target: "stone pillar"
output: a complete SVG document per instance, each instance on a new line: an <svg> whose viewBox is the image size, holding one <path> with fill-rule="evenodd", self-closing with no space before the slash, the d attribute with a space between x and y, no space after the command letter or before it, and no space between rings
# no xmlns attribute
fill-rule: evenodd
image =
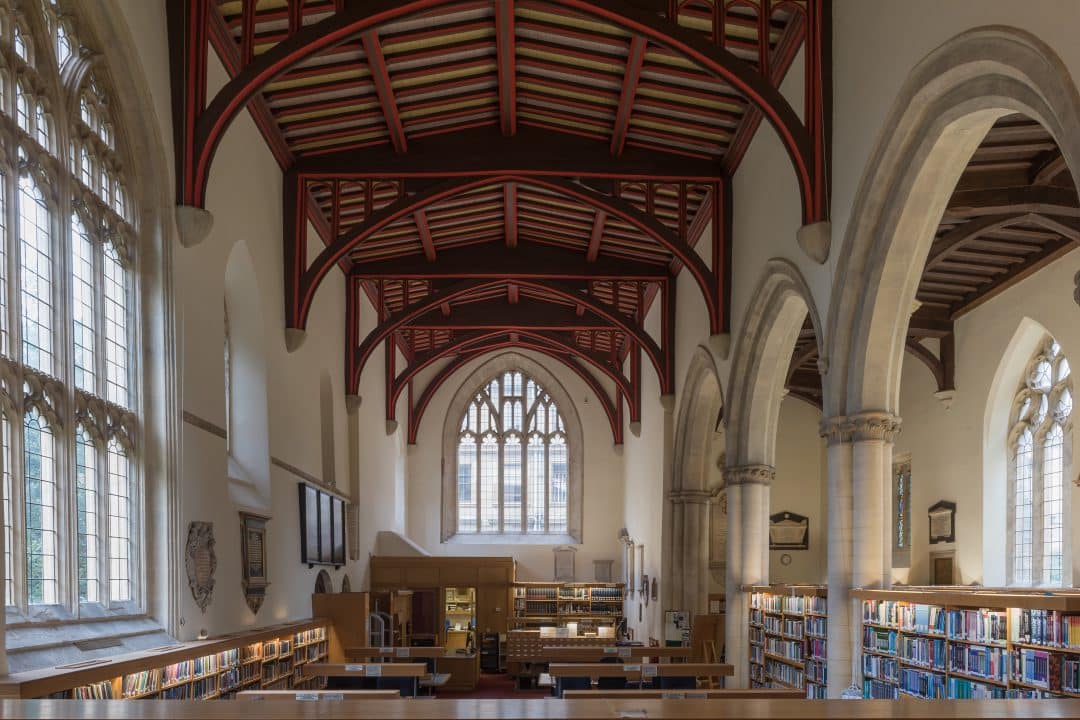
<svg viewBox="0 0 1080 720"><path fill-rule="evenodd" d="M851 683L861 687L861 609L859 601L848 599L851 589L859 587L888 588L891 584L891 493L888 489L891 476L892 441L899 428L899 419L889 413L873 412L847 417L830 418L822 422L822 435L828 439L829 488L828 584L829 604L828 635L830 639L828 657L829 697L838 697ZM848 638L851 644L845 648L843 638Z"/></svg>
<svg viewBox="0 0 1080 720"><path fill-rule="evenodd" d="M726 651L726 662L734 666L735 672L727 687L745 688L749 686L748 657L749 649L748 630L749 594L742 590L742 586L767 583L769 579L768 540L769 491L775 475L775 468L765 465L746 465L726 468L724 474L727 497L728 519L725 639Z"/></svg>
<svg viewBox="0 0 1080 720"><path fill-rule="evenodd" d="M853 519L852 458L850 433L843 418L828 418L821 423L821 435L827 439L827 464L828 468L827 489L827 570L828 604L827 635L829 640L827 658L828 698L837 698L858 677L860 670L852 651L861 644L861 629L858 622L853 622L860 616L852 614L856 603L846 599L852 585L852 525Z"/></svg>
<svg viewBox="0 0 1080 720"><path fill-rule="evenodd" d="M671 571L667 581L672 588L670 609L689 611L692 617L707 612L709 546L710 535L709 508L710 492L703 490L691 490L681 489L670 492L667 497L671 510L673 554Z"/></svg>

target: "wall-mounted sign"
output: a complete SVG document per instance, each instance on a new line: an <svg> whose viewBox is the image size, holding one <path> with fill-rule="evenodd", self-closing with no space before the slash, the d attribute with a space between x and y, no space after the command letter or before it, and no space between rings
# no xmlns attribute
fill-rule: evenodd
<svg viewBox="0 0 1080 720"><path fill-rule="evenodd" d="M807 550L809 538L809 518L786 510L770 515L770 550Z"/></svg>
<svg viewBox="0 0 1080 720"><path fill-rule="evenodd" d="M929 525L929 544L944 543L951 543L955 541L955 523L956 503L949 501L942 500L932 506L928 509Z"/></svg>
<svg viewBox="0 0 1080 720"><path fill-rule="evenodd" d="M210 602L215 582L216 565L215 543L212 522L194 521L189 524L189 532L185 552L185 567L192 595L197 605L204 613Z"/></svg>

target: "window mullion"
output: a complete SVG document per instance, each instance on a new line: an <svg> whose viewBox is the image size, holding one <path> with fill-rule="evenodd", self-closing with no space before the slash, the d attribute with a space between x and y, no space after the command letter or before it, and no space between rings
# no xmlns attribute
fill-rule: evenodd
<svg viewBox="0 0 1080 720"><path fill-rule="evenodd" d="M550 471L551 463L550 456L551 452L550 447L550 435L543 438L545 452L544 455L544 505L543 524L545 533L550 532L550 524L551 482Z"/></svg>
<svg viewBox="0 0 1080 720"><path fill-rule="evenodd" d="M527 464L528 442L528 437L523 432L520 437L519 448L520 452L519 467L520 499L520 530L521 534L527 534L528 530L527 518L528 516L528 489L529 469ZM522 429L528 427L525 423L523 414L522 421Z"/></svg>
<svg viewBox="0 0 1080 720"><path fill-rule="evenodd" d="M500 431L497 444L498 451L497 468L498 510L498 531L501 535L505 530L504 515L505 510L506 480L504 469L505 445L505 438Z"/></svg>

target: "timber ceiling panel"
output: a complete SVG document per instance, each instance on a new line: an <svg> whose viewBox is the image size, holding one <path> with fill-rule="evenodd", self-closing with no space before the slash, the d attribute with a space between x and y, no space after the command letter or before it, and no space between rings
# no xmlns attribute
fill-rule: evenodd
<svg viewBox="0 0 1080 720"><path fill-rule="evenodd" d="M382 341L393 342L410 366L399 374L389 361L388 419L404 383L435 357L455 358L444 371L485 348L520 346L558 354L580 374L579 361L601 371L619 389L605 407L618 441L623 400L638 420L642 357L654 364L663 392L672 392L676 274L687 268L706 298L712 333L728 330L730 179L763 117L778 126L792 156L807 223L824 217L824 101L822 54L827 14L815 0L433 0L409 15L390 2L369 5L384 21L368 25L366 0L210 0L209 39L236 85L270 147L285 171L286 324L302 331L318 285L335 264L347 274L348 386L354 391L365 361ZM804 124L776 91L800 49L808 48ZM205 164L177 177L184 198L205 188ZM358 336L361 293L376 307L377 325L366 337ZM694 248L710 221L716 234L709 263ZM661 305L660 333L645 333L644 317L657 297ZM421 414L443 371L416 399ZM308 222L326 247L308 248ZM191 133L190 110L178 126ZM410 440L417 429L410 404Z"/></svg>
<svg viewBox="0 0 1080 720"><path fill-rule="evenodd" d="M921 315L953 321L1072 249L1080 238L1080 208L1075 185L1053 138L1040 124L1021 115L1009 115L998 120L980 145L960 179L940 223L916 294Z"/></svg>

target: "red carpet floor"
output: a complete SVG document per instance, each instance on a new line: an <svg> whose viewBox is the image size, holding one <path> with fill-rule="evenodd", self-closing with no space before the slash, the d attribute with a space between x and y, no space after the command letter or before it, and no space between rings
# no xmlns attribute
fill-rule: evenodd
<svg viewBox="0 0 1080 720"><path fill-rule="evenodd" d="M454 692L446 691L438 692L436 696L447 699L529 699L541 698L550 696L550 690L517 690L514 679L504 674L492 674L480 673L477 688L471 692Z"/></svg>

